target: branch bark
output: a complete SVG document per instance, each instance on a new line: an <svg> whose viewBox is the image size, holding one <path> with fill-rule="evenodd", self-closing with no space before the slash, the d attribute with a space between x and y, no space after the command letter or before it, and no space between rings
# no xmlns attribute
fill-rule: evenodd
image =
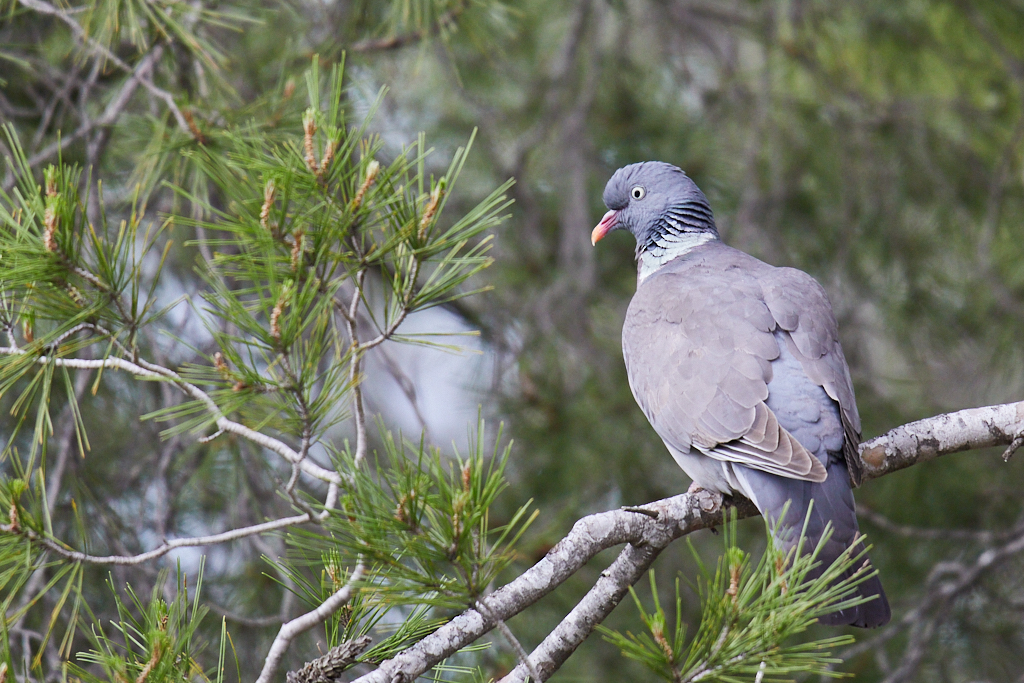
<svg viewBox="0 0 1024 683"><path fill-rule="evenodd" d="M657 517L625 510L608 511L584 517L542 560L513 581L488 596L488 617L471 608L372 672L356 679L358 683L407 683L494 628L498 619L505 621L519 613L556 588L602 550L626 543L627 547L586 596L531 655L530 662L545 677L552 675L610 612L667 545L679 537L722 523L724 510L735 506L739 519L759 514L750 501L724 499L704 490L673 497L644 506L646 511L657 513ZM861 445L860 450L866 481L951 453L1010 444L1024 431L1024 401L967 410L932 417L898 427ZM525 681L526 666L520 665L503 681Z"/></svg>

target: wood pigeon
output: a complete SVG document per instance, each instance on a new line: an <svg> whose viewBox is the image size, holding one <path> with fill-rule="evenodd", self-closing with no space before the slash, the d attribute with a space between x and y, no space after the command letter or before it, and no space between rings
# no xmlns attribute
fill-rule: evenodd
<svg viewBox="0 0 1024 683"><path fill-rule="evenodd" d="M681 169L663 162L645 162L622 167L608 181L602 198L609 209L591 235L594 244L612 230L625 229L635 235L639 282L623 325L623 353L633 396L678 464L698 487L724 494L738 493L750 499L778 530L775 536L785 550L797 544L809 506L812 510L806 531L805 549L815 547L830 522L833 533L819 556L818 574L859 538L852 487L861 482L858 448L861 426L849 371L839 340L837 322L824 289L811 276L797 269L774 267L721 243L707 197ZM877 575L858 585L859 594L874 598L859 606L824 615L821 623L875 628L890 620L890 609Z"/></svg>

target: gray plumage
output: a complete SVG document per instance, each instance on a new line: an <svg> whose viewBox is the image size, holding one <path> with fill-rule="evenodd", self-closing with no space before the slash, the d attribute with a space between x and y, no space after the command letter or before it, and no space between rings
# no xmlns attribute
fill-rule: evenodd
<svg viewBox="0 0 1024 683"><path fill-rule="evenodd" d="M737 492L749 498L768 519L779 524L778 539L787 548L796 543L811 500L815 500L807 531L809 546L814 547L830 521L834 532L819 558L824 568L857 539L858 529L852 490L861 476L857 449L861 427L848 368L838 338L838 326L824 289L806 273L790 268L775 268L720 242L708 202L697 186L676 167L654 161L620 168L608 183L603 197L611 210L594 234L595 242L611 229L628 229L637 237L640 280L623 326L623 351L633 396L681 468L702 488L725 493ZM871 627L887 623L891 612L876 576L859 586L860 594L878 597L865 604L823 617L822 622ZM788 501L790 507L785 519L778 519Z"/></svg>

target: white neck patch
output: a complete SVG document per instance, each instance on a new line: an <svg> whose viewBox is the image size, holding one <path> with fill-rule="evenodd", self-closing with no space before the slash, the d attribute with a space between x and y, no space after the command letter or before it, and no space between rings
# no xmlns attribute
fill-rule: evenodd
<svg viewBox="0 0 1024 683"><path fill-rule="evenodd" d="M644 251L640 256L638 267L638 284L669 262L716 238L712 232L688 232L670 236L665 235L658 239L655 246Z"/></svg>

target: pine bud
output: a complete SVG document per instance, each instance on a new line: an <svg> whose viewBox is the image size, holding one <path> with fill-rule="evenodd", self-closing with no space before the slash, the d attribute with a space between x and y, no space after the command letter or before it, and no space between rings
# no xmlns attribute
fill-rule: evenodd
<svg viewBox="0 0 1024 683"><path fill-rule="evenodd" d="M371 186L379 172L380 164L375 160L371 160L366 167L366 174L363 181L350 205L350 211L355 212L361 205L364 198L365 194Z"/></svg>
<svg viewBox="0 0 1024 683"><path fill-rule="evenodd" d="M9 511L10 525L10 531L13 533L17 533L21 531L16 500L12 498Z"/></svg>
<svg viewBox="0 0 1024 683"><path fill-rule="evenodd" d="M281 334L280 319L287 303L290 292L290 287L286 286L281 293L279 298L272 311L270 322L270 333L273 338L279 342L281 338Z"/></svg>
<svg viewBox="0 0 1024 683"><path fill-rule="evenodd" d="M333 158L335 151L336 143L334 140L330 140L326 145L323 157L320 162L318 176L322 177L326 172Z"/></svg>
<svg viewBox="0 0 1024 683"><path fill-rule="evenodd" d="M741 565L738 563L734 563L729 567L730 575L730 582L729 587L725 593L731 597L734 606L738 603L738 592L741 569Z"/></svg>
<svg viewBox="0 0 1024 683"><path fill-rule="evenodd" d="M260 222L262 227L269 230L269 218L270 212L273 206L276 192L276 186L273 180L268 180L265 185L264 190L264 200L260 214Z"/></svg>
<svg viewBox="0 0 1024 683"><path fill-rule="evenodd" d="M297 230L294 235L294 241L291 252L291 267L293 271L297 271L300 265L300 260L304 251L304 234L302 230Z"/></svg>
<svg viewBox="0 0 1024 683"><path fill-rule="evenodd" d="M43 240L44 248L49 252L56 252L58 248L55 236L58 225L58 221L55 208L51 202L45 209L43 222L44 226Z"/></svg>
<svg viewBox="0 0 1024 683"><path fill-rule="evenodd" d="M409 501L409 494L403 494L398 503L394 515L394 519L404 524L409 524L409 517L407 509L407 505Z"/></svg>
<svg viewBox="0 0 1024 683"><path fill-rule="evenodd" d="M314 109L307 109L303 117L304 141L305 160L308 169L314 173L318 172L318 165L315 154L314 145L314 136L317 130Z"/></svg>
<svg viewBox="0 0 1024 683"><path fill-rule="evenodd" d="M781 556L775 558L775 569L777 574L781 579L781 586L780 593L785 596L788 591L788 583L783 579L785 572L785 559Z"/></svg>
<svg viewBox="0 0 1024 683"><path fill-rule="evenodd" d="M198 127L191 110L186 108L182 110L182 114L185 120L190 132L197 143L204 146L208 140Z"/></svg>
<svg viewBox="0 0 1024 683"><path fill-rule="evenodd" d="M43 219L44 230L43 241L45 249L49 252L56 252L58 248L55 236L59 225L57 214L58 193L57 188L57 169L51 165L44 171L45 183L45 207Z"/></svg>
<svg viewBox="0 0 1024 683"><path fill-rule="evenodd" d="M225 376L229 374L230 370L229 367L222 354L219 351L214 354L214 364L216 369L220 374Z"/></svg>
<svg viewBox="0 0 1024 683"><path fill-rule="evenodd" d="M144 683L154 668L159 663L162 653L162 645L160 641L157 641L153 649L152 655L136 679L135 683Z"/></svg>
<svg viewBox="0 0 1024 683"><path fill-rule="evenodd" d="M439 204L444 192L444 181L442 180L435 187L431 194L419 225L418 236L419 241L424 241L426 237L428 229L435 216Z"/></svg>
<svg viewBox="0 0 1024 683"><path fill-rule="evenodd" d="M664 634L664 624L660 618L654 621L650 626L653 638L662 650L670 662L674 662L674 652L670 644Z"/></svg>

